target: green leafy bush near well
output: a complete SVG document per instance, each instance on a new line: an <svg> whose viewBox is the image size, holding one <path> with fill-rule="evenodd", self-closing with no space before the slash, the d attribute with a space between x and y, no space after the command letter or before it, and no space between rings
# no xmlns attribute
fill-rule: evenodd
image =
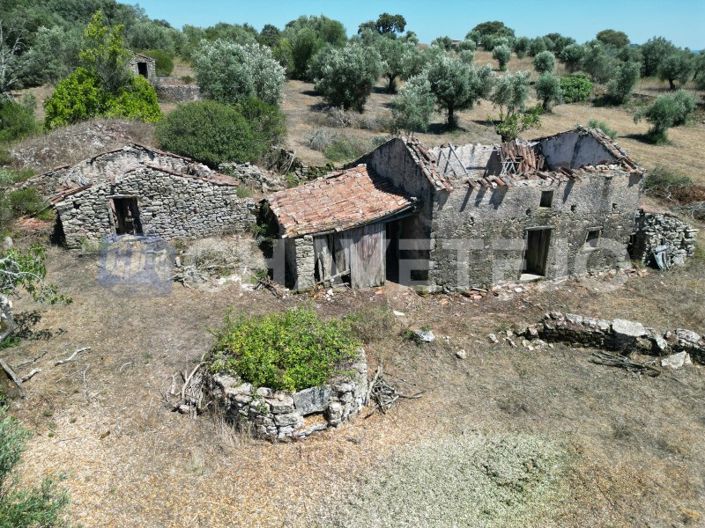
<svg viewBox="0 0 705 528"><path fill-rule="evenodd" d="M158 124L156 134L162 148L169 151L192 158L213 167L225 162L253 162L261 159L284 134L284 119L279 108L259 101L248 100L240 105L233 106L213 101L200 101L181 105Z"/></svg>
<svg viewBox="0 0 705 528"><path fill-rule="evenodd" d="M8 142L28 136L37 130L33 106L29 103L25 104L21 104L8 98L4 99L0 97L0 142Z"/></svg>
<svg viewBox="0 0 705 528"><path fill-rule="evenodd" d="M279 390L296 391L323 384L338 371L342 364L356 357L360 345L348 323L338 320L324 321L311 309L293 309L285 312L256 316L228 316L223 327L216 335L217 340L212 356L210 367L211 372L222 372L237 376L256 386L264 386Z"/></svg>
<svg viewBox="0 0 705 528"><path fill-rule="evenodd" d="M6 415L5 410L0 408L0 528L33 528L37 527L48 528L65 526L62 517L62 511L68 503L68 498L66 494L57 489L55 482L51 479L46 478L38 488L19 488L16 480L11 476L11 472L18 463L24 450L29 434L17 421Z"/></svg>
<svg viewBox="0 0 705 528"><path fill-rule="evenodd" d="M588 100L592 94L593 84L586 74L576 73L563 76L560 80L560 86L563 99L565 103L583 102Z"/></svg>

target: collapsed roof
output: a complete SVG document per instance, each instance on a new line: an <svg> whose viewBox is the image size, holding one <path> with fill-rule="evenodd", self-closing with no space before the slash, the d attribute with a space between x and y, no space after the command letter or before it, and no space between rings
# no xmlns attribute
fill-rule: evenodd
<svg viewBox="0 0 705 528"><path fill-rule="evenodd" d="M268 198L269 207L278 220L283 238L292 238L309 234L342 231L398 214L414 207L415 200L394 188L388 180L379 177L368 169L366 165L359 165L353 168L336 172L307 184L275 193Z"/></svg>
<svg viewBox="0 0 705 528"><path fill-rule="evenodd" d="M437 169L445 178L464 181L472 186L508 186L524 181L536 180L565 181L588 172L602 172L617 168L630 172L642 172L639 166L630 158L626 152L600 130L578 127L573 130L529 141L519 139L499 145L466 145L460 146L446 145L434 148L432 152L436 157Z"/></svg>

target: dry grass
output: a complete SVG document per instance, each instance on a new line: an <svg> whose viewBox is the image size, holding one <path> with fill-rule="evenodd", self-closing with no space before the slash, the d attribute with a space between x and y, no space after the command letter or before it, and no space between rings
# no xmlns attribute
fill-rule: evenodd
<svg viewBox="0 0 705 528"><path fill-rule="evenodd" d="M705 426L700 403L705 385L704 368L695 367L654 378L640 378L586 361L590 352L559 346L532 352L488 343L486 335L513 323L535 321L546 311L556 309L602 316L635 318L657 327L683 326L705 331L705 288L703 262L694 263L685 271L650 274L644 277L587 278L561 285L539 284L522 294L506 293L477 302L458 296L421 297L392 283L382 290L335 293L333 300L293 295L282 301L265 291L247 292L234 285L216 293L174 287L169 295L156 296L148 291L132 295L104 289L96 283L96 259L50 250L50 277L75 299L72 305L46 308L43 326L66 328L66 333L47 342L27 342L5 354L11 365L49 350L37 366L43 371L27 384L27 399L15 402L12 411L36 432L22 467L27 479L34 480L48 473L65 472L72 520L85 526L157 527L310 526L320 522L320 508L336 509L351 485L364 497L367 479L396 456L417 458L429 444L477 434L489 437L519 434L562 444L571 457L560 482L570 495L538 521L529 517L524 526L686 526L685 518L704 514ZM161 394L168 388L173 372L191 367L212 342L208 329L218 325L228 306L246 313L262 313L311 302L320 313L333 317L385 306L405 313L403 325L429 326L439 338L433 345L417 346L390 330L366 346L372 369L381 360L393 381L406 393L426 391L420 400L405 400L386 415L373 415L301 443L273 445L230 434L216 418L189 419L163 408ZM81 346L92 347L75 362L54 368L54 361ZM412 495L410 499L423 511L423 495ZM19 310L35 307L26 298L17 302ZM467 360L457 360L455 350L466 349Z"/></svg>

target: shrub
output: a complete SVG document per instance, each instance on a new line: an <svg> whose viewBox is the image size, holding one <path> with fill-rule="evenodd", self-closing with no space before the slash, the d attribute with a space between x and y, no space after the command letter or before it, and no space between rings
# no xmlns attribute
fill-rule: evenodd
<svg viewBox="0 0 705 528"><path fill-rule="evenodd" d="M582 63L582 67L592 78L595 82L602 83L608 82L612 77L614 71L616 59L606 50L604 45L596 41L593 41L585 46L585 54Z"/></svg>
<svg viewBox="0 0 705 528"><path fill-rule="evenodd" d="M143 52L146 56L152 57L155 61L156 74L159 76L170 76L174 68L173 55L167 51L160 49L152 49Z"/></svg>
<svg viewBox="0 0 705 528"><path fill-rule="evenodd" d="M534 57L543 52L548 50L546 40L542 37L538 37L531 40L528 47L528 52L530 56Z"/></svg>
<svg viewBox="0 0 705 528"><path fill-rule="evenodd" d="M237 108L214 101L199 101L180 105L157 126L156 134L162 148L189 157L213 167L229 161L246 162L256 161L267 152L272 143L259 141L247 120Z"/></svg>
<svg viewBox="0 0 705 528"><path fill-rule="evenodd" d="M398 325L397 321L389 307L385 306L374 306L350 313L344 319L350 326L353 333L361 340L365 343L369 343L381 340L394 328Z"/></svg>
<svg viewBox="0 0 705 528"><path fill-rule="evenodd" d="M600 130L613 140L617 137L617 131L609 127L609 126L606 122L592 119L588 123L588 128L592 128Z"/></svg>
<svg viewBox="0 0 705 528"><path fill-rule="evenodd" d="M491 102L500 109L500 118L504 119L505 117L524 110L529 93L529 76L527 72L516 72L505 76L498 79L494 89L490 97Z"/></svg>
<svg viewBox="0 0 705 528"><path fill-rule="evenodd" d="M216 343L212 355L210 368L212 372L222 372L238 376L243 380L257 386L264 386L279 390L296 391L324 384L332 376L337 373L343 364L356 356L360 343L353 335L349 325L342 321L322 321L314 311L306 309L293 309L285 312L256 316L227 317L224 326L216 335Z"/></svg>
<svg viewBox="0 0 705 528"><path fill-rule="evenodd" d="M671 196L674 192L678 192L684 189L690 188L693 184L691 178L685 175L662 166L657 166L655 169L647 173L643 183L643 189L646 193L655 195L663 198Z"/></svg>
<svg viewBox="0 0 705 528"><path fill-rule="evenodd" d="M34 111L31 104L21 104L9 99L4 100L0 98L0 142L8 142L25 137L36 131L37 127L34 115Z"/></svg>
<svg viewBox="0 0 705 528"><path fill-rule="evenodd" d="M509 47L505 45L499 45L494 48L492 52L492 57L497 60L500 71L506 71L508 62L509 62L511 55L511 51Z"/></svg>
<svg viewBox="0 0 705 528"><path fill-rule="evenodd" d="M242 45L220 39L213 42L203 42L194 59L194 67L198 84L206 96L222 103L236 103L255 96L268 104L277 104L281 97L281 92L285 78L284 68L273 58L272 52L268 47L257 44Z"/></svg>
<svg viewBox="0 0 705 528"><path fill-rule="evenodd" d="M48 478L44 480L39 488L25 489L18 489L16 481L10 478L11 472L20 460L29 434L16 420L7 416L4 409L0 409L0 526L10 528L55 527L64 525L61 518L62 511L68 503L68 498L65 493L58 491L53 480Z"/></svg>
<svg viewBox="0 0 705 528"><path fill-rule="evenodd" d="M29 215L34 215L47 208L47 204L36 189L31 187L11 191L8 196L8 203L12 212L15 217Z"/></svg>
<svg viewBox="0 0 705 528"><path fill-rule="evenodd" d="M542 74L547 73L553 72L555 68L555 57L553 53L549 51L542 51L535 56L533 60L533 65L536 71Z"/></svg>
<svg viewBox="0 0 705 528"><path fill-rule="evenodd" d="M116 92L110 92L103 88L98 77L84 68L77 68L71 75L59 83L50 98L45 101L45 126L50 129L98 116L125 117L150 122L155 122L162 118L155 90L147 80L139 76L131 76L127 83Z"/></svg>
<svg viewBox="0 0 705 528"><path fill-rule="evenodd" d="M680 90L674 94L670 94L659 96L653 104L637 113L634 117L634 121L638 122L642 119L646 119L652 126L649 132L650 139L655 143L662 143L667 141L667 132L668 128L685 124L695 109L696 105L694 96L682 90Z"/></svg>
<svg viewBox="0 0 705 528"><path fill-rule="evenodd" d="M519 37L514 43L514 51L518 58L524 58L528 52L530 43L530 39L527 37Z"/></svg>
<svg viewBox="0 0 705 528"><path fill-rule="evenodd" d="M340 48L329 48L320 53L325 54L319 58L315 81L315 88L324 98L327 102L333 105L362 112L367 99L382 70L381 58L376 50L359 45L355 44Z"/></svg>
<svg viewBox="0 0 705 528"><path fill-rule="evenodd" d="M608 96L611 101L616 104L621 104L626 101L640 77L640 64L633 62L626 62L619 65L616 69L613 79L608 82L607 87Z"/></svg>
<svg viewBox="0 0 705 528"><path fill-rule="evenodd" d="M535 88L538 98L542 103L542 107L545 111L549 111L553 104L562 102L562 95L560 81L558 77L550 73L545 73L540 76L536 83Z"/></svg>
<svg viewBox="0 0 705 528"><path fill-rule="evenodd" d="M576 73L561 77L560 82L560 86L564 102L568 103L581 102L587 101L592 94L593 84L585 74L580 73Z"/></svg>
<svg viewBox="0 0 705 528"><path fill-rule="evenodd" d="M569 72L574 72L579 70L585 53L585 48L578 44L570 44L563 49L560 55L560 58L564 63Z"/></svg>
<svg viewBox="0 0 705 528"><path fill-rule="evenodd" d="M393 125L396 130L413 131L427 131L436 102L428 79L422 75L411 77L400 93L392 102Z"/></svg>
<svg viewBox="0 0 705 528"><path fill-rule="evenodd" d="M269 150L270 146L278 143L282 140L286 133L285 116L278 106L266 103L258 99L252 97L240 102L236 107L249 124L252 132L254 141L261 146L264 151Z"/></svg>

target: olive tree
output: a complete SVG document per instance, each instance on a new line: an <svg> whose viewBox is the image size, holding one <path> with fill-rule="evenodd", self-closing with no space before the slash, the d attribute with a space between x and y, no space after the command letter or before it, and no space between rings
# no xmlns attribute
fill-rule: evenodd
<svg viewBox="0 0 705 528"><path fill-rule="evenodd" d="M536 71L542 74L547 73L553 72L555 68L555 57L553 53L549 51L542 51L535 56L533 60L533 64Z"/></svg>
<svg viewBox="0 0 705 528"><path fill-rule="evenodd" d="M509 62L511 56L511 52L510 48L506 45L499 45L493 49L492 54L493 58L498 61L499 71L506 71L508 62Z"/></svg>
<svg viewBox="0 0 705 528"><path fill-rule="evenodd" d="M550 111L553 105L562 102L562 94L560 78L551 73L545 73L540 76L535 85L537 97L541 102L544 111Z"/></svg>
<svg viewBox="0 0 705 528"><path fill-rule="evenodd" d="M650 123L652 127L649 131L650 139L655 143L663 143L667 141L667 130L672 127L685 124L688 119L695 109L696 103L694 96L680 89L679 91L673 94L668 94L658 97L655 102L635 115L633 121L638 122L644 119Z"/></svg>
<svg viewBox="0 0 705 528"><path fill-rule="evenodd" d="M580 70L583 59L585 55L585 49L582 45L576 44L570 44L563 49L560 55L560 58L569 72L573 73Z"/></svg>
<svg viewBox="0 0 705 528"><path fill-rule="evenodd" d="M663 61L677 50L676 46L668 40L663 37L653 37L640 47L643 60L643 70L644 76L652 76L657 74Z"/></svg>
<svg viewBox="0 0 705 528"><path fill-rule="evenodd" d="M380 55L375 49L356 44L351 44L343 48L329 48L321 52L321 56L313 59L317 62L315 70L315 88L324 98L331 105L363 112L365 104L376 81L382 72L382 63Z"/></svg>
<svg viewBox="0 0 705 528"><path fill-rule="evenodd" d="M387 79L387 89L388 93L396 93L396 79L407 77L410 70L414 68L420 54L416 46L401 39L397 39L386 37L378 38L375 46L380 55L382 63L382 75Z"/></svg>
<svg viewBox="0 0 705 528"><path fill-rule="evenodd" d="M493 90L490 96L491 101L500 111L500 120L510 115L524 110L529 96L529 74L526 72L516 72L497 79Z"/></svg>
<svg viewBox="0 0 705 528"><path fill-rule="evenodd" d="M675 82L678 81L683 86L689 81L693 73L694 67L692 56L690 52L678 50L670 54L661 61L658 71L659 79L668 81L671 90L675 90L676 86Z"/></svg>
<svg viewBox="0 0 705 528"><path fill-rule="evenodd" d="M416 131L427 131L436 102L428 79L425 75L421 74L409 79L400 92L392 102L392 111L395 129L409 132Z"/></svg>
<svg viewBox="0 0 705 528"><path fill-rule="evenodd" d="M272 52L268 47L257 44L242 45L221 39L212 42L202 41L200 48L195 54L194 67L198 84L207 97L225 103L236 103L254 97L270 104L277 104L281 97L281 92L285 78L284 68L273 58Z"/></svg>
<svg viewBox="0 0 705 528"><path fill-rule="evenodd" d="M626 101L640 77L641 65L635 62L627 62L619 64L614 73L614 77L608 82L607 86L608 96L611 101L616 104L621 104Z"/></svg>
<svg viewBox="0 0 705 528"><path fill-rule="evenodd" d="M426 75L439 108L447 112L447 125L453 127L457 125L455 111L471 108L481 97L486 97L491 89L492 83L492 70L487 66L477 69L456 57L445 54L434 56L427 68Z"/></svg>

